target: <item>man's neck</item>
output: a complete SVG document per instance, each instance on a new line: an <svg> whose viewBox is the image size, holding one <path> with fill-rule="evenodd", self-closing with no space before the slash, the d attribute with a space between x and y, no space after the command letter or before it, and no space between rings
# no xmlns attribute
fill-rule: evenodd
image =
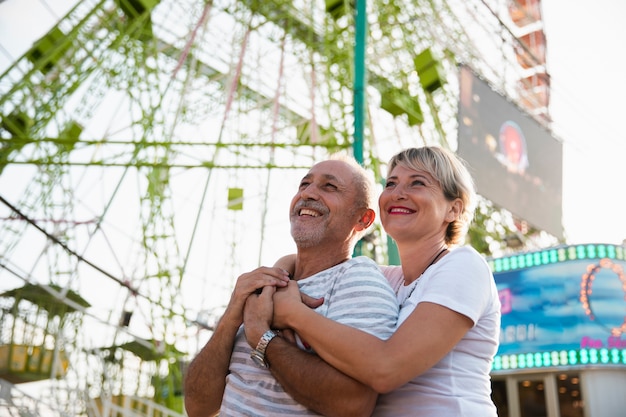
<svg viewBox="0 0 626 417"><path fill-rule="evenodd" d="M351 251L338 248L333 248L330 250L321 250L317 248L312 250L299 250L296 256L294 279L297 280L309 277L315 274L344 262L351 258Z"/></svg>

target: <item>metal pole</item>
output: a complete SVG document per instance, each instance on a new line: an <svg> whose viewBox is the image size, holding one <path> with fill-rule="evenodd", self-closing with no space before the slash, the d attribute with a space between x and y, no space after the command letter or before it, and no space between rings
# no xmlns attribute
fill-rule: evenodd
<svg viewBox="0 0 626 417"><path fill-rule="evenodd" d="M364 164L363 147L363 138L365 107L365 94L366 76L365 55L367 36L367 17L366 13L367 5L367 0L356 0L355 21L354 69L353 95L354 117L353 152L354 158L362 165ZM360 256L363 252L363 243L360 239L356 244L353 253L354 256Z"/></svg>
<svg viewBox="0 0 626 417"><path fill-rule="evenodd" d="M364 160L363 153L363 136L365 113L365 96L366 76L365 54L367 39L367 0L356 0L355 31L354 64L354 124L353 153L355 158L359 163L363 164Z"/></svg>

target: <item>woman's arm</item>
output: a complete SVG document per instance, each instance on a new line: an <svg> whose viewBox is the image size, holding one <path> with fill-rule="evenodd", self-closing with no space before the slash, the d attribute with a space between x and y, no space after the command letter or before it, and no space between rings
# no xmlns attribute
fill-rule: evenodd
<svg viewBox="0 0 626 417"><path fill-rule="evenodd" d="M280 258L275 262L274 267L278 267L281 268L286 271L292 276L295 271L296 254L290 254L284 256Z"/></svg>
<svg viewBox="0 0 626 417"><path fill-rule="evenodd" d="M358 381L342 373L325 362L317 355L302 350L292 343L281 337L275 337L269 344L265 353L270 371L287 392L298 402L306 407L326 416L344 417L369 416L373 412L378 394L373 389ZM244 325L247 339L251 347L255 347L264 332L270 328L273 288L263 289L262 295L249 297L246 303Z"/></svg>
<svg viewBox="0 0 626 417"><path fill-rule="evenodd" d="M378 392L383 393L391 391L407 382L431 367L450 351L453 347L474 324L469 318L437 304L426 302L420 303L393 335L385 341L360 330L335 322L320 315L310 309L300 301L300 294L296 283L290 283L287 289L278 290L274 296L274 326L293 328L327 362L341 371L371 387Z"/></svg>

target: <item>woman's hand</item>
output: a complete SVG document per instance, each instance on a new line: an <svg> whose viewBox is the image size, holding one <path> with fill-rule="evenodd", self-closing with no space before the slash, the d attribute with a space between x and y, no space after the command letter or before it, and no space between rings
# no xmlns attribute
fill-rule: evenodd
<svg viewBox="0 0 626 417"><path fill-rule="evenodd" d="M244 321L243 312L246 301L250 295L266 287L286 287L289 281L288 273L283 269L275 267L260 267L250 272L239 275L225 313L240 324Z"/></svg>
<svg viewBox="0 0 626 417"><path fill-rule="evenodd" d="M321 305L325 299L321 298L317 299L304 294L301 294L296 281L290 281L286 288L277 289L273 297L274 305L272 326L279 329L292 327L289 324L288 320L290 313L299 308L315 308Z"/></svg>
<svg viewBox="0 0 626 417"><path fill-rule="evenodd" d="M289 315L289 309L304 306L310 308L316 308L322 304L324 300L323 298L316 299L300 292L296 281L289 281L286 288L281 288L269 286L265 287L260 294L253 294L248 297L245 304L244 315L244 326L247 342L254 348L265 331L272 329L279 329L282 331L281 336L292 343L296 342L295 334L281 320L277 320L276 311L276 301L281 302L280 306L284 315ZM284 292L285 298L280 293Z"/></svg>
<svg viewBox="0 0 626 417"><path fill-rule="evenodd" d="M324 301L324 297L318 298L314 298L306 294L302 293L301 294L301 299L304 304L313 309L314 309L322 305Z"/></svg>

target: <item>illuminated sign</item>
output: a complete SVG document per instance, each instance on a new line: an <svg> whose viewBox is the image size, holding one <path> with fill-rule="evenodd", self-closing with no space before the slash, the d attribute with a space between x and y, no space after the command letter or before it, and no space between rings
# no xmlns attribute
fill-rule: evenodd
<svg viewBox="0 0 626 417"><path fill-rule="evenodd" d="M479 194L534 226L559 238L563 238L562 215L562 173L563 147L561 142L557 140L535 120L494 90L467 67L460 66L460 90L458 142L457 154L468 163Z"/></svg>
<svg viewBox="0 0 626 417"><path fill-rule="evenodd" d="M626 264L626 247L614 245L589 244L564 246L488 260L496 281L502 305L502 319L499 351L493 365L493 371L506 371L542 367L589 365L626 365L626 278L624 271Z"/></svg>

